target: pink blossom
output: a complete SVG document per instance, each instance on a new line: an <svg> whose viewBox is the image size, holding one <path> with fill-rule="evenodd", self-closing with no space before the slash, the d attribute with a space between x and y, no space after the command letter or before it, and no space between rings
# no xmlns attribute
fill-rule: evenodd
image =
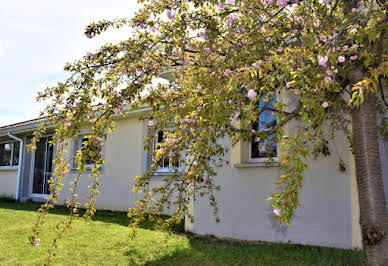
<svg viewBox="0 0 388 266"><path fill-rule="evenodd" d="M326 4L329 4L331 0L324 0L322 1Z"/></svg>
<svg viewBox="0 0 388 266"><path fill-rule="evenodd" d="M66 127L70 127L71 125L71 123L67 122L69 123L64 123L65 128Z"/></svg>
<svg viewBox="0 0 388 266"><path fill-rule="evenodd" d="M354 26L356 29L359 28L359 24L355 24Z"/></svg>
<svg viewBox="0 0 388 266"><path fill-rule="evenodd" d="M229 4L234 5L235 4L235 0L227 0L226 3Z"/></svg>
<svg viewBox="0 0 388 266"><path fill-rule="evenodd" d="M202 89L202 87L201 86L197 86L197 90L199 93Z"/></svg>
<svg viewBox="0 0 388 266"><path fill-rule="evenodd" d="M229 74L231 70L229 68L225 70L224 74L225 76L229 76Z"/></svg>
<svg viewBox="0 0 388 266"><path fill-rule="evenodd" d="M273 3L273 0L265 0L265 2L268 6L269 5Z"/></svg>
<svg viewBox="0 0 388 266"><path fill-rule="evenodd" d="M250 100L254 100L257 95L257 94L254 90L250 89L247 94L247 96Z"/></svg>
<svg viewBox="0 0 388 266"><path fill-rule="evenodd" d="M282 47L278 47L277 51L278 49L278 52L282 52L283 50L283 48Z"/></svg>
<svg viewBox="0 0 388 266"><path fill-rule="evenodd" d="M343 56L339 56L338 58L338 62L341 63L343 63L345 61L345 57Z"/></svg>
<svg viewBox="0 0 388 266"><path fill-rule="evenodd" d="M315 24L313 25L316 27L318 27L322 24L318 21L317 21L313 23Z"/></svg>
<svg viewBox="0 0 388 266"><path fill-rule="evenodd" d="M287 89L288 88L292 87L292 83L291 82L287 82L286 85Z"/></svg>
<svg viewBox="0 0 388 266"><path fill-rule="evenodd" d="M219 9L224 9L225 7L225 6L221 1L219 4Z"/></svg>
<svg viewBox="0 0 388 266"><path fill-rule="evenodd" d="M295 34L299 31L296 29L294 29L291 31Z"/></svg>
<svg viewBox="0 0 388 266"><path fill-rule="evenodd" d="M34 246L37 247L40 245L40 239L35 239L34 242Z"/></svg>
<svg viewBox="0 0 388 266"><path fill-rule="evenodd" d="M277 4L279 7L283 7L287 6L287 4L285 0L277 0Z"/></svg>
<svg viewBox="0 0 388 266"><path fill-rule="evenodd" d="M349 49L348 45L345 45L344 47L344 51L347 51Z"/></svg>
<svg viewBox="0 0 388 266"><path fill-rule="evenodd" d="M152 127L154 124L152 120L149 120L148 125L150 127Z"/></svg>
<svg viewBox="0 0 388 266"><path fill-rule="evenodd" d="M96 137L96 141L99 142L103 141L102 140L102 138L100 137Z"/></svg>
<svg viewBox="0 0 388 266"><path fill-rule="evenodd" d="M328 102L326 101L322 103L322 107L325 108L329 107L328 106Z"/></svg>
<svg viewBox="0 0 388 266"><path fill-rule="evenodd" d="M229 98L228 104L233 104L233 101L230 99Z"/></svg>
<svg viewBox="0 0 388 266"><path fill-rule="evenodd" d="M328 62L328 58L327 56L323 57L319 55L317 58L318 58L318 64L322 66L326 66L327 60Z"/></svg>
<svg viewBox="0 0 388 266"><path fill-rule="evenodd" d="M352 10L351 11L355 13L357 12L357 9L356 8L352 8Z"/></svg>
<svg viewBox="0 0 388 266"><path fill-rule="evenodd" d="M327 40L328 39L324 36L320 36L320 40L323 42L326 42Z"/></svg>
<svg viewBox="0 0 388 266"><path fill-rule="evenodd" d="M88 33L84 34L86 35L86 37L90 39L94 37L92 34Z"/></svg>
<svg viewBox="0 0 388 266"><path fill-rule="evenodd" d="M331 81L331 77L327 76L323 79L327 82L330 82Z"/></svg>
<svg viewBox="0 0 388 266"><path fill-rule="evenodd" d="M353 61L358 59L358 56L356 55L352 55L354 56L350 56L350 60L352 60Z"/></svg>
<svg viewBox="0 0 388 266"><path fill-rule="evenodd" d="M119 116L123 113L122 112L121 108L118 107L114 109L115 114Z"/></svg>
<svg viewBox="0 0 388 266"><path fill-rule="evenodd" d="M281 214L281 210L277 208L278 209L274 209L273 211L276 216L280 216Z"/></svg>
<svg viewBox="0 0 388 266"><path fill-rule="evenodd" d="M63 148L66 144L63 140L60 144Z"/></svg>
<svg viewBox="0 0 388 266"><path fill-rule="evenodd" d="M89 121L90 123L94 123L98 120L95 118L91 119Z"/></svg>
<svg viewBox="0 0 388 266"><path fill-rule="evenodd" d="M167 14L168 19L170 19L170 21L173 17L171 10L169 10L168 9Z"/></svg>
<svg viewBox="0 0 388 266"><path fill-rule="evenodd" d="M355 34L358 32L356 28L354 28L350 31Z"/></svg>
<svg viewBox="0 0 388 266"><path fill-rule="evenodd" d="M70 164L66 164L66 168L69 169L70 169L71 165L70 167Z"/></svg>
<svg viewBox="0 0 388 266"><path fill-rule="evenodd" d="M350 48L350 49L357 50L358 47L360 47L356 44L353 44Z"/></svg>
<svg viewBox="0 0 388 266"><path fill-rule="evenodd" d="M195 160L193 163L194 166L197 166L198 164L197 160L196 162Z"/></svg>

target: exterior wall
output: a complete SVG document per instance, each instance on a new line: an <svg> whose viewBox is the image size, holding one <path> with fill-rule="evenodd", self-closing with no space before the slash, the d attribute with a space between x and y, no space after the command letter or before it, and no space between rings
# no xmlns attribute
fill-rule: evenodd
<svg viewBox="0 0 388 266"><path fill-rule="evenodd" d="M140 197L132 193L133 177L142 173L145 169L145 152L143 148L144 123L139 121L137 117L118 120L115 131L109 135L103 145L103 158L106 163L102 166L99 184L99 188L100 194L97 199L96 204L96 209L105 209L121 211L127 211L129 207L134 207L135 201ZM81 178L78 187L77 192L80 202L85 203L87 198L89 181L87 172ZM76 170L72 170L66 179L66 184L61 192L59 204L63 204L66 198L70 196L68 190L70 187L68 183L76 176ZM74 147L69 147L69 157L74 153ZM86 127L81 133L89 133Z"/></svg>
<svg viewBox="0 0 388 266"><path fill-rule="evenodd" d="M0 196L11 196L15 197L16 192L17 178L17 172L18 174L17 167L16 169L12 169L8 170L2 169L0 171Z"/></svg>
<svg viewBox="0 0 388 266"><path fill-rule="evenodd" d="M231 165L226 165L218 171L216 179L217 184L221 185L221 190L215 195L218 202L220 223L216 223L207 199L197 197L197 201L193 203L194 224L187 223L186 228L197 234L209 234L227 238L284 242L290 241L296 243L348 248L360 246L360 242L352 235L357 233L358 224L352 221L352 215L351 201L356 195L351 189L351 176L349 166L349 157L347 139L343 136L339 136L335 139L336 144L331 143L332 156L320 158L315 161L310 161L308 170L304 173L304 186L300 196L301 205L296 212L290 226L279 226L273 218L273 211L266 200L274 190L274 183L281 172L278 167L266 167L236 168ZM337 151L348 166L348 170L344 173L339 173Z"/></svg>

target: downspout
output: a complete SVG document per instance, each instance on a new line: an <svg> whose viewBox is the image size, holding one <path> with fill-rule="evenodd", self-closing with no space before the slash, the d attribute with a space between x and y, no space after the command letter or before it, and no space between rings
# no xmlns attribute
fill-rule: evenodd
<svg viewBox="0 0 388 266"><path fill-rule="evenodd" d="M17 180L16 191L16 201L20 200L19 199L19 189L21 177L21 168L23 159L23 155L24 143L22 139L15 136L8 132L8 136L20 142L19 155L18 172Z"/></svg>

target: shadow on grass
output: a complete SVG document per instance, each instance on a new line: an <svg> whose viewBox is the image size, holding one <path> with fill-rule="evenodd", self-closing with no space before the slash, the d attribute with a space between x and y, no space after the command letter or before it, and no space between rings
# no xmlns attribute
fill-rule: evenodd
<svg viewBox="0 0 388 266"><path fill-rule="evenodd" d="M362 265L362 254L360 250L355 249L349 250L312 246L308 246L293 244L259 242L255 242L231 240L224 240L211 237L193 235L189 236L190 244L190 248L179 248L167 255L154 260L149 261L144 265L291 265L320 265L324 266L335 265ZM131 251L126 254L132 256L136 254ZM128 263L131 264L134 262L131 258Z"/></svg>
<svg viewBox="0 0 388 266"><path fill-rule="evenodd" d="M101 222L117 224L123 226L129 226L130 220L127 215L127 212L114 211L104 210L97 210L95 214L92 218L92 221L97 221ZM41 204L35 202L29 201L21 203L5 198L0 197L0 208L7 209L36 212L40 208ZM50 209L49 214L56 215L69 215L69 209L64 206L57 205L52 209ZM140 228L144 229L153 230L153 223L146 219L147 220L140 224ZM173 228L173 232L180 233L184 232L184 222L178 225ZM86 209L79 209L79 217L80 221ZM162 216L162 218L167 218L167 216Z"/></svg>

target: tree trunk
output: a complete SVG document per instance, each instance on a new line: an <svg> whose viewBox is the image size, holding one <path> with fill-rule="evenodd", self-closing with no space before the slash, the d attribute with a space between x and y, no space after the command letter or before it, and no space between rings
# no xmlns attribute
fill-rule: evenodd
<svg viewBox="0 0 388 266"><path fill-rule="evenodd" d="M360 105L360 109L355 109L353 113L353 136L355 156L360 209L360 222L362 233L364 260L365 265L388 265L388 214L384 190L379 149L379 142L377 130L377 123L376 94L368 93L365 97L364 103Z"/></svg>

